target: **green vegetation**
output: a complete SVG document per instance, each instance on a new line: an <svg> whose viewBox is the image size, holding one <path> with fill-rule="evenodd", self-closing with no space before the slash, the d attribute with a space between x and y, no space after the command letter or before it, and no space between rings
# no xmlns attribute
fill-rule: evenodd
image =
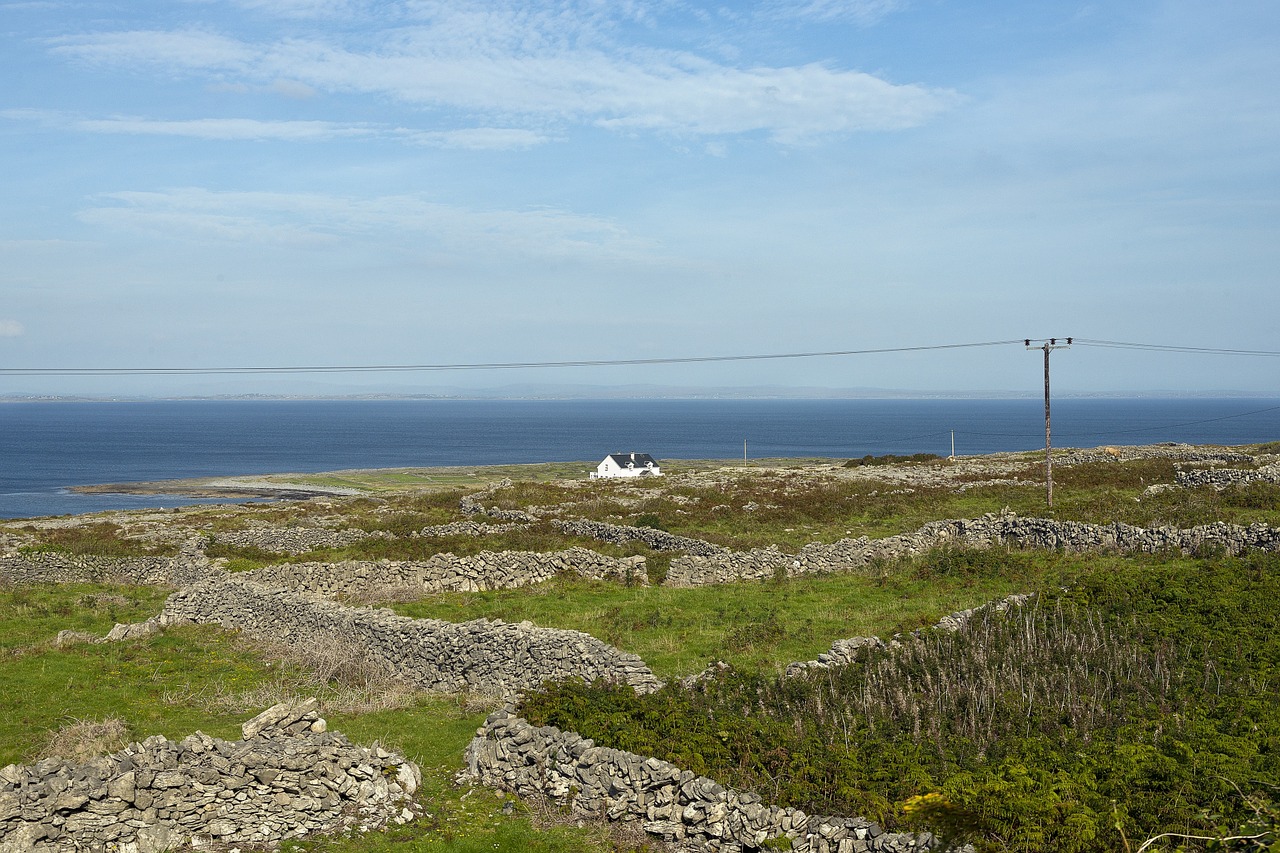
<svg viewBox="0 0 1280 853"><path fill-rule="evenodd" d="M123 537L119 526L110 523L101 522L71 526L48 528L38 531L41 541L39 545L28 547L28 551L47 551L86 556L121 557L170 556L177 553L177 548L169 544L161 544ZM26 526L17 529L34 532L37 528Z"/></svg>
<svg viewBox="0 0 1280 853"><path fill-rule="evenodd" d="M934 462L940 460L940 456L930 453L918 453L900 456L894 454L874 455L868 454L863 457L850 460L844 463L844 467L849 468L868 466L879 466L906 463L913 463Z"/></svg>
<svg viewBox="0 0 1280 853"><path fill-rule="evenodd" d="M1186 849L1275 850L1280 781L1280 556L1078 555L998 549L984 552L938 551L848 574L687 589L619 585L565 577L527 589L443 595L392 605L401 614L459 621L484 617L583 630L644 658L662 678L675 679L727 660L732 670L691 691L670 687L643 699L607 685L552 685L526 701L533 719L572 728L604 744L651 754L809 812L867 815L894 829L927 829L984 850L1132 851L1159 833L1254 838ZM156 519L211 541L208 552L240 570L287 560L420 559L442 551L560 550L577 545L615 556L642 554L656 583L676 555L563 535L549 522L472 537L413 537L421 528L463 520L460 497L511 478L482 501L488 506L653 528L741 549L776 545L791 552L808 543L910 532L929 521L1003 511L1087 522L1186 527L1218 521L1280 525L1280 487L1265 483L1144 493L1149 485L1173 483L1179 463L1157 458L1055 465L1055 508L1044 508L1039 455L1005 456L997 471L920 457L737 463L681 462L663 465L673 476L628 482L583 480L590 463L280 476L277 480L363 489L365 496L234 507L192 507L133 526L125 514L79 524L11 522L3 525L31 550L113 558L164 555L176 550L154 538ZM237 736L240 722L281 699L317 695L332 727L363 743L379 740L422 764L426 777L422 794L430 818L365 837L290 842L292 851L643 850L644 838L614 830L565 826L558 812L452 786L463 749L487 710L465 697L427 698L365 670L340 642L299 656L208 626L190 626L125 643L53 645L64 628L101 636L116 622L138 622L157 611L168 590L101 584L0 586L0 765L63 751L106 749L148 734ZM1038 592L1035 604L888 651L862 650L852 665L782 679L786 663L814 658L841 637L904 633L1013 592ZM263 525L350 528L393 535L293 557L219 542L222 533ZM1183 841L1172 836L1146 849L1172 851Z"/></svg>
<svg viewBox="0 0 1280 853"><path fill-rule="evenodd" d="M198 729L216 737L236 739L241 722L277 701L309 695L319 696L331 726L359 743L382 742L417 761L425 773L422 791L430 816L411 825L351 839L320 839L287 845L284 849L337 851L408 850L447 853L487 850L530 850L560 853L641 849L642 840L605 829L554 825L559 815L534 813L487 792L458 789L452 783L465 748L487 710L469 706L465 697L426 697L383 682L368 683L370 675L315 658L300 660L207 625L173 628L142 641L52 647L57 631L71 627L91 633L104 634L116 619L131 622L155 613L167 591L111 585L76 584L0 587L0 765L31 761L49 754L116 750L126 742L158 733L177 740Z"/></svg>
<svg viewBox="0 0 1280 853"><path fill-rule="evenodd" d="M610 685L557 685L527 699L523 709L533 722L569 728L610 746L656 756L813 813L864 814L898 829L916 825L904 803L934 794L953 832L987 850L1106 851L1166 831L1210 836L1253 820L1275 803L1280 775L1280 708L1273 681L1280 662L1280 554L1197 560L1151 558L1098 566L1082 573L1066 589L1046 587L1035 605L972 622L958 634L930 633L920 642L885 651L862 649L854 664L791 680L757 672L734 672L692 692L672 687L643 698ZM951 564L948 570L986 574L988 564Z"/></svg>
<svg viewBox="0 0 1280 853"><path fill-rule="evenodd" d="M143 620L157 611L169 591L150 587L112 586L85 584L0 586L0 625L4 626L0 634L0 661L7 654L22 653L52 642L60 630L72 630L103 635L118 622L126 623Z"/></svg>
<svg viewBox="0 0 1280 853"><path fill-rule="evenodd" d="M564 578L534 588L439 595L418 602L389 604L400 615L456 621L485 618L582 630L641 656L660 677L673 678L697 673L710 663L721 659L741 669L771 672L791 661L812 659L828 649L834 639L853 636L885 636L934 623L944 615L1048 583L1061 583L1084 570L1084 558L1026 552L959 555L940 551L921 564L908 562L878 565L863 573L692 588L634 587ZM984 573L971 568L975 564L992 568ZM953 566L961 561L970 567L962 570Z"/></svg>

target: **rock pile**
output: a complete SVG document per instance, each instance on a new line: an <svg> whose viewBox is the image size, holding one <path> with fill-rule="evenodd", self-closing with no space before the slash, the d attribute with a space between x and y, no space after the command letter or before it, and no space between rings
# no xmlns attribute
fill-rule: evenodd
<svg viewBox="0 0 1280 853"><path fill-rule="evenodd" d="M903 853L933 849L933 837L885 833L876 823L860 818L814 817L794 809L765 804L757 794L738 791L664 761L595 745L592 740L552 727L535 727L506 708L490 716L467 748L464 780L511 792L523 798L546 798L580 815L641 823L644 831L680 845L681 850L735 853L775 846L805 853Z"/></svg>
<svg viewBox="0 0 1280 853"><path fill-rule="evenodd" d="M112 754L75 765L56 757L26 766L10 765L0 770L0 852L111 850L120 853L159 853L185 844L207 847L215 842L268 844L289 838L350 828L367 829L414 818L411 796L422 780L416 765L381 748L352 745L341 733L329 732L313 698L297 705L277 705L243 725L241 741L225 741L197 732L177 742L156 735Z"/></svg>
<svg viewBox="0 0 1280 853"><path fill-rule="evenodd" d="M270 638L305 653L321 648L332 649L374 672L392 675L431 692L460 692L466 690L507 695L538 686L545 680L608 680L627 684L645 693L662 685L641 659L582 632L538 627L526 622L516 624L481 619L463 623L401 617L389 611L347 607L288 590L266 587L232 575L196 583L169 596L159 617L163 623L186 621L217 624L258 637Z"/></svg>

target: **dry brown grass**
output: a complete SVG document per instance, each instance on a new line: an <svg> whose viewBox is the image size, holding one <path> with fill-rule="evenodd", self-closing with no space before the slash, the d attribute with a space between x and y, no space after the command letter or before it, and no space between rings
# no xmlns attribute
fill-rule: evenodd
<svg viewBox="0 0 1280 853"><path fill-rule="evenodd" d="M612 853L676 853L680 848L674 844L669 844L648 834L637 822L621 822L610 820L604 815L593 817L571 812L548 799L539 797L529 797L513 804L514 809L526 814L533 826L539 830L560 827L575 827L588 833L592 849Z"/></svg>
<svg viewBox="0 0 1280 853"><path fill-rule="evenodd" d="M420 691L388 670L371 662L353 639L342 637L309 638L307 642L297 644L261 637L253 638L241 637L239 642L277 669L277 675L268 681L246 689L233 689L221 682L205 683L198 687L165 692L162 700L168 704L196 707L214 713L243 713L287 701L294 702L315 695L328 712L357 714L406 708L417 702Z"/></svg>
<svg viewBox="0 0 1280 853"><path fill-rule="evenodd" d="M51 733L47 742L35 755L36 760L57 757L76 763L83 762L95 757L118 751L130 742L130 729L123 719L116 717L108 717L100 721L73 719Z"/></svg>

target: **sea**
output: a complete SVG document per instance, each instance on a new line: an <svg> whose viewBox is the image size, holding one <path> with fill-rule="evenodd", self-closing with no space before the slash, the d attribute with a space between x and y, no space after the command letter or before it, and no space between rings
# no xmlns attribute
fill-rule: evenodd
<svg viewBox="0 0 1280 853"><path fill-rule="evenodd" d="M424 399L352 400L186 400L111 402L0 402L0 519L193 504L199 500L180 496L74 493L70 486L198 477L314 472L361 468L416 467L582 461L584 476L608 453L645 452L664 463L682 459L731 459L777 457L841 458L925 452L962 455L1044 448L1044 399L820 399L488 400ZM1218 398L1062 398L1052 402L1053 447L1084 447L1165 442L1240 444L1280 440L1280 399Z"/></svg>

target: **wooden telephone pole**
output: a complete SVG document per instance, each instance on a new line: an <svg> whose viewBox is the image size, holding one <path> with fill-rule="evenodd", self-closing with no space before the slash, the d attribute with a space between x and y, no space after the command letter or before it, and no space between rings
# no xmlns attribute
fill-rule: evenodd
<svg viewBox="0 0 1280 853"><path fill-rule="evenodd" d="M1064 344L1059 344L1057 338L1051 338L1036 346L1032 345L1031 339L1024 339L1024 344L1028 350L1038 349L1043 351L1044 363L1044 401L1045 423L1045 472L1047 505L1051 508L1053 504L1053 492L1051 446L1050 387L1050 352L1056 349L1069 348L1073 342L1073 337L1067 337Z"/></svg>

